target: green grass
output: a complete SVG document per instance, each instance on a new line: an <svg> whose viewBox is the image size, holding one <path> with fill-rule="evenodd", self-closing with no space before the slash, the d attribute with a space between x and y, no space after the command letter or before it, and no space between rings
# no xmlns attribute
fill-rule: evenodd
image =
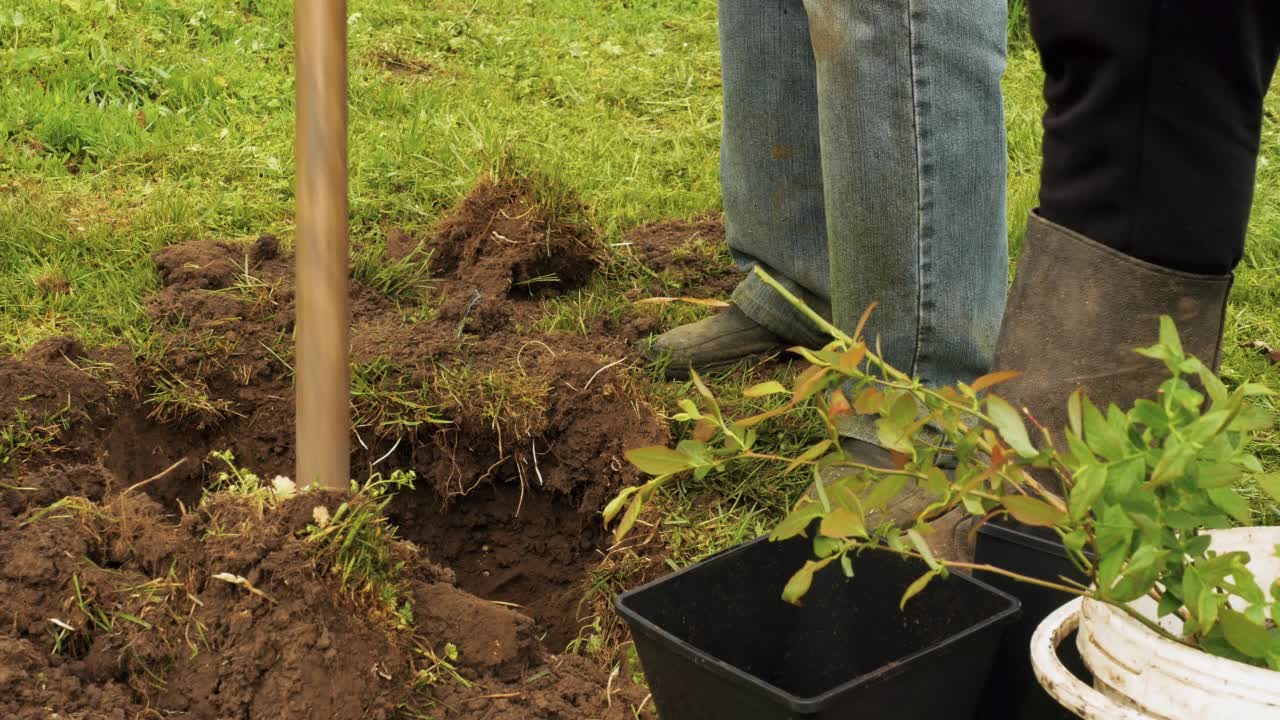
<svg viewBox="0 0 1280 720"><path fill-rule="evenodd" d="M9 0L0 11L0 249L0 352L20 352L47 336L71 332L90 344L130 343L142 354L155 343L141 301L158 283L149 254L168 243L203 237L246 241L266 231L293 240L291 0ZM416 236L427 229L484 174L504 170L551 178L554 194L582 198L611 252L603 277L558 300L538 328L585 332L601 317L619 317L628 306L621 293L642 275L618 243L624 230L642 222L718 210L720 94L714 0L352 0L349 7L351 235L361 279L396 300L431 294L423 277L387 261L379 252L384 231L395 225ZM1227 327L1223 373L1230 380L1252 379L1280 386L1280 371L1243 343L1258 340L1280 347L1280 126L1280 96L1271 95L1249 249L1238 275ZM681 562L758 533L776 518L797 488L756 467L689 485L667 497L666 532ZM1010 238L1015 250L1037 191L1041 72L1016 0L1012 0L1012 41L1005 85L1009 138ZM199 395L157 386L156 408L199 411ZM692 306L645 308L670 324L706 312ZM459 392L496 379L471 377L460 367L451 374ZM1280 434L1262 439L1263 454L1272 466L1280 464ZM536 391L522 392L492 412L513 412ZM428 412L412 397L401 409L413 418ZM659 393L667 402L685 389L667 385ZM260 292L246 272L245 292Z"/></svg>

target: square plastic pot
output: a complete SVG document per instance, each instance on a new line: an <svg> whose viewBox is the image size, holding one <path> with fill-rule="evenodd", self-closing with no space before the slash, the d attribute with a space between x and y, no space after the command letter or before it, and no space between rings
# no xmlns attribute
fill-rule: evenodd
<svg viewBox="0 0 1280 720"><path fill-rule="evenodd" d="M661 720L781 720L794 718L916 720L971 717L1003 630L1019 614L1018 600L980 581L959 575L935 580L901 611L898 604L905 588L928 569L922 562L902 559L889 553L867 552L854 560L855 577L848 579L835 566L817 574L801 608L782 602L780 594L790 576L812 557L812 541L801 539L773 543L761 537L621 596L616 606L628 623Z"/></svg>
<svg viewBox="0 0 1280 720"><path fill-rule="evenodd" d="M1021 616L1005 632L980 701L977 717L1005 720L1072 720L1076 717L1047 694L1035 676L1030 659L1031 639L1041 621L1075 596L1071 594L1018 581L998 574L979 571L975 574L989 584L1017 598L1022 606ZM979 528L974 560L1041 580L1059 582L1065 577L1084 584L1088 580L1071 562L1059 538L1052 530L991 522ZM1078 677L1089 679L1088 671L1072 643L1066 643L1059 650L1063 665Z"/></svg>

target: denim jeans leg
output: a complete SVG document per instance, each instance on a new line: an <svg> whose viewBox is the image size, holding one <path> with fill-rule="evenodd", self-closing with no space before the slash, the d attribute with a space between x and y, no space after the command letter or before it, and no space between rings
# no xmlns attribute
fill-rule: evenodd
<svg viewBox="0 0 1280 720"><path fill-rule="evenodd" d="M813 308L829 317L829 269L819 141L817 83L807 19L802 0L720 0L719 9L724 106L721 169L727 240L735 261L745 273L757 264ZM831 340L755 276L749 273L735 290L732 300L752 319L793 343L820 346Z"/></svg>
<svg viewBox="0 0 1280 720"><path fill-rule="evenodd" d="M1000 80L1005 64L1007 0L806 0L816 61L831 279L831 305L835 324L848 332L871 302L878 303L865 334L871 344L879 343L888 362L932 385L971 379L988 371L1003 312L1007 284L1006 153Z"/></svg>

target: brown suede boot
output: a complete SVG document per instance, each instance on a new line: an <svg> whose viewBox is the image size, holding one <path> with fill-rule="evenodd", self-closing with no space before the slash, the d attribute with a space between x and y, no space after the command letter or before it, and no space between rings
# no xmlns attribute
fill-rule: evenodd
<svg viewBox="0 0 1280 720"><path fill-rule="evenodd" d="M1160 315L1169 315L1175 320L1186 353L1217 369L1225 310L1232 277L1199 275L1160 267L1124 254L1032 213L995 352L994 370L1016 370L1023 374L993 390L1017 408L1024 408L1060 442L1067 424L1067 399L1074 390L1081 389L1102 409L1112 402L1127 410L1137 398L1155 396L1168 371L1161 363L1133 351L1157 342Z"/></svg>

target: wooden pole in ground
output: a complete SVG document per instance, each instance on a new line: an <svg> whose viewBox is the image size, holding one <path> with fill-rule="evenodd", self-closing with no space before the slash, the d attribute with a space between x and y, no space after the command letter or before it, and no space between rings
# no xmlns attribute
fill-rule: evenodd
<svg viewBox="0 0 1280 720"><path fill-rule="evenodd" d="M346 0L295 0L296 83L296 181L297 203L296 278L296 479L301 486L316 483L326 488L346 488L350 477L348 262Z"/></svg>

